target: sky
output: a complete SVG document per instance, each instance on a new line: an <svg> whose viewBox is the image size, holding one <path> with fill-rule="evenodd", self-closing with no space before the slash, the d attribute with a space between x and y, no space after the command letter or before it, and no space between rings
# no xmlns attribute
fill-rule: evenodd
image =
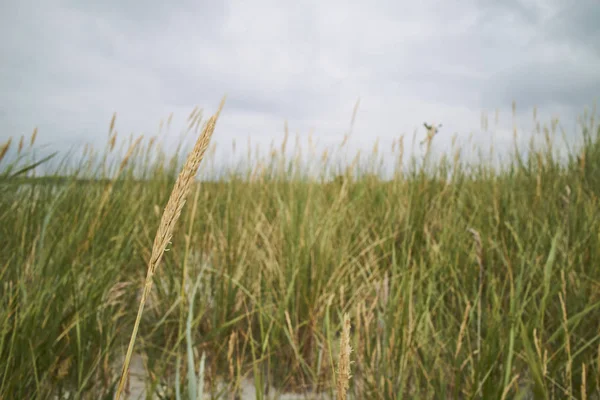
<svg viewBox="0 0 600 400"><path fill-rule="evenodd" d="M233 139L241 153L250 137L252 145L267 148L271 142L281 143L286 120L291 134L306 139L310 133L319 146L340 144L349 129L355 104L361 99L352 130L350 150L371 149L377 139L382 149L390 149L392 141L405 134L408 144L416 130L420 141L425 136L424 122L442 124L433 146L440 152L450 148L452 135L488 145L492 139L497 153L510 150L512 141L512 101L516 102L519 130L531 133L533 107L543 123L558 115L568 135L575 136L577 116L595 104L600 92L600 0L407 1L401 0L252 1L226 0L221 1L137 2L129 0L39 2L20 0L0 4L1 61L0 66L0 142L31 133L36 126L40 143L61 150L88 143L103 148L112 114L117 113L116 130L121 134L157 135L159 123L173 113L173 130L161 133L161 141L169 147L181 139L178 130L196 105L210 116L224 95L228 97L213 137L222 161L229 158ZM490 133L481 130L482 113L489 116Z"/></svg>

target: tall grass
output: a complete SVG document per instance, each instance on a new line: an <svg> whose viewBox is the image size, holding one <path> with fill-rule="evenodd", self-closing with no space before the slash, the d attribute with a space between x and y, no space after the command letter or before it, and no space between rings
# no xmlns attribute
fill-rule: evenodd
<svg viewBox="0 0 600 400"><path fill-rule="evenodd" d="M210 118L198 138L196 144L189 155L181 173L178 178L172 191L164 211L153 243L152 252L148 265L147 273L133 330L127 351L119 384L116 395L117 400L119 399L124 388L126 378L129 372L129 366L139 326L146 301L152 287L154 274L172 237L175 225L180 216L200 164L209 145L219 115L223 106L223 100L216 114Z"/></svg>
<svg viewBox="0 0 600 400"><path fill-rule="evenodd" d="M448 158L417 160L385 181L369 173L377 170L378 158L371 155L372 168L358 163L334 180L313 179L298 167L299 156L276 150L244 169L231 170L231 180L189 183L194 202L183 209L159 268L148 274L148 266L158 260L152 244L181 167L180 151L170 160L153 138L126 142L120 163L109 164L117 149L113 120L105 153L90 151L77 163L63 159L50 175L35 178L34 172L48 160L31 158L32 147L11 142L0 148L0 307L0 398L114 398L139 304L145 302L133 353L143 360L149 392L173 398L202 359L205 395L217 396L225 381L230 392L238 391L245 379L254 380L257 398L267 397L264 387L299 392L347 393L350 398L499 398L593 398L600 388L600 234L600 130L591 117L581 124L583 147L571 150L565 162L560 162L551 147L531 150L525 159L516 155L504 168L465 165L455 151ZM344 367L351 347L352 374L347 387L341 378L350 374L338 361L340 329ZM154 282L145 299L139 297L146 278ZM397 158L405 157L403 145L394 147ZM343 316L347 314L354 325L349 334ZM328 163L335 159L331 154L318 158ZM331 163L323 171L336 171Z"/></svg>

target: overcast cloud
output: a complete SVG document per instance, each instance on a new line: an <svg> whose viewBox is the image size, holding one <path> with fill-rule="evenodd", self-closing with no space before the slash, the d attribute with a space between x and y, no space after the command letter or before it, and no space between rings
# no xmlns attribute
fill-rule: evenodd
<svg viewBox="0 0 600 400"><path fill-rule="evenodd" d="M281 142L285 119L291 132L306 135L312 130L321 143L339 143L348 129L354 105L360 96L360 106L353 133L353 146L371 148L377 136L384 145L405 133L409 138L425 121L444 123L437 140L440 148L447 147L454 132L463 138L480 129L481 112L499 109L500 124L495 136L500 152L510 144L511 104L514 99L523 121L530 121L533 107L537 105L544 120L558 113L572 132L572 120L600 96L600 2L596 0L488 0L455 2L387 0L368 1L218 1L142 2L109 0L101 2L71 1L38 2L22 0L1 3L0 25L2 61L0 65L0 140L29 133L37 125L41 141L62 148L87 142L102 147L112 113L116 111L118 132L156 134L159 121L172 113L182 122L196 104L211 113L225 93L229 96L213 140L228 147L234 137L242 147L249 135L254 143ZM174 143L179 135L173 134L163 140Z"/></svg>

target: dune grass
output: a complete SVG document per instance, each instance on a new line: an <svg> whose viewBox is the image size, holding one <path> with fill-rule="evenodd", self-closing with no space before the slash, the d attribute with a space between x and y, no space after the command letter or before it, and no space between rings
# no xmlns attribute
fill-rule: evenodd
<svg viewBox="0 0 600 400"><path fill-rule="evenodd" d="M276 151L226 181L194 182L159 267L148 274L148 265L157 260L152 244L180 171L183 148L170 161L154 139L129 140L117 165L107 161L118 151L114 119L104 154L88 150L80 162L59 162L53 175L36 178L32 166L42 164L30 156L36 137L20 144L16 158L0 146L0 322L0 398L114 398L141 299L145 304L135 342L135 353L142 356L153 398L171 398L199 372L189 370L204 360L205 395L217 396L218 380L224 380L234 392L246 378L255 381L257 398L267 397L262 387L372 399L420 398L489 399L512 398L593 398L600 388L600 206L600 130L591 118L580 126L584 144L561 163L549 149L535 150L525 160L515 156L506 169L470 168L456 156L451 162L416 164L386 181L367 174L358 178L349 171L332 181L308 178L297 164L298 158ZM154 283L143 300L140 295L147 275ZM189 118L192 132L200 126L198 111ZM348 330L346 313L354 326Z"/></svg>

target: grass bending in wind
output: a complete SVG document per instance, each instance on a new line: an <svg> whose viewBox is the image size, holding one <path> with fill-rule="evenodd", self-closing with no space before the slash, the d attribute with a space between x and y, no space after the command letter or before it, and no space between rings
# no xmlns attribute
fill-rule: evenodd
<svg viewBox="0 0 600 400"><path fill-rule="evenodd" d="M134 325L123 366L121 377L115 399L119 400L124 388L136 338L145 304L152 287L153 277L157 267L161 260L167 246L171 239L174 227L179 218L197 171L208 147L219 115L225 102L224 97L216 113L211 117L205 125L185 163L172 191L162 216L160 224L154 240L151 257L148 264L147 274L144 285L136 319Z"/></svg>
<svg viewBox="0 0 600 400"><path fill-rule="evenodd" d="M212 142L201 163L201 176L223 178L195 183L153 279L135 341L127 395L137 394L144 384L146 399L171 399L204 389L205 398L232 398L254 380L256 399L271 398L272 391L321 394L334 398L338 388L350 399L599 399L600 376L600 128L587 116L575 133L584 142L564 154L557 124L537 124L536 146L523 153L526 132L515 133L515 154L496 168L486 159L473 165L464 159L464 143L457 142L439 158L440 133L422 145L428 157L415 156L407 165L403 139L390 146L395 167L392 180L377 178L382 146L365 155L344 174L349 148L337 144L325 154L307 153L304 141L285 140L266 155L248 154L248 165L213 167ZM11 178L12 173L42 160L44 155L25 138L0 145L0 240L0 399L113 399L121 377L123 358L137 314L147 270L157 229L188 153L183 144L171 159L157 138L117 140L113 131L104 152L89 149L79 158L58 166L54 175L38 176L39 167ZM346 313L353 323L349 333L343 331ZM346 381L345 365L351 360L351 379ZM232 146L231 159L244 156ZM156 249L169 241L156 240ZM199 125L194 111L192 125Z"/></svg>

